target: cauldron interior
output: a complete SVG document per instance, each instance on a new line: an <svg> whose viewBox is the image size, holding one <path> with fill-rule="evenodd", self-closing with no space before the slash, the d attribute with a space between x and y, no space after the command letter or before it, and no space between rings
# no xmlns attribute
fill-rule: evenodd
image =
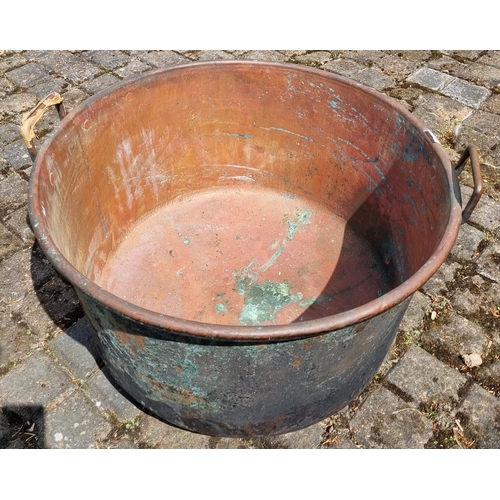
<svg viewBox="0 0 500 500"><path fill-rule="evenodd" d="M44 165L37 176L37 203L55 248L79 273L127 301L159 313L201 322L243 326L280 324L318 319L359 307L390 292L420 271L439 248L450 221L452 188L445 158L433 140L406 111L364 87L316 70L298 71L286 65L218 63L156 71L90 99L64 119L56 138L40 153L38 162ZM242 316L243 309L264 296L269 313ZM132 281L142 274L146 277L141 283ZM118 284L137 269L131 280ZM136 249L152 247L146 255ZM170 229L159 230L161 223Z"/></svg>

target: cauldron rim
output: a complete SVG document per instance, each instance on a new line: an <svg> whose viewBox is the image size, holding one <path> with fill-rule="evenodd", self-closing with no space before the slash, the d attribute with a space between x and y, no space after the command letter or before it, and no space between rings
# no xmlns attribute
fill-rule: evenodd
<svg viewBox="0 0 500 500"><path fill-rule="evenodd" d="M231 325L217 325L178 318L151 311L131 303L105 290L77 270L59 251L50 235L38 201L38 170L51 143L57 139L59 130L46 140L35 160L29 183L28 211L34 233L41 247L57 271L68 281L81 292L92 297L106 307L139 323L189 336L239 342L283 341L317 335L360 323L387 311L412 295L432 277L446 259L456 240L461 221L461 206L457 198L457 181L449 158L440 143L424 132L428 130L423 123L395 100L367 86L342 76L319 69L287 63L261 61L231 60L195 62L152 70L115 84L89 98L69 112L65 121L91 107L94 103L119 89L135 85L138 81L159 78L163 75L197 67L218 66L254 66L262 69L283 68L304 74L325 76L370 95L373 99L395 109L422 135L427 147L433 149L445 171L450 188L450 216L438 246L428 260L407 280L380 297L355 308L331 316L282 325L249 326Z"/></svg>

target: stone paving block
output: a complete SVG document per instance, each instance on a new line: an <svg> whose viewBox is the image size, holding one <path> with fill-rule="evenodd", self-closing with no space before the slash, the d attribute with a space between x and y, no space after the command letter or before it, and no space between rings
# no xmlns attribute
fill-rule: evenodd
<svg viewBox="0 0 500 500"><path fill-rule="evenodd" d="M476 61L479 63L484 64L495 67L500 69L500 51L496 50L498 51L489 51L489 53L482 56Z"/></svg>
<svg viewBox="0 0 500 500"><path fill-rule="evenodd" d="M91 334L88 319L85 317L80 319L68 328L65 332L60 334L51 341L48 346L51 351L56 355L59 360L72 374L75 378L84 379L98 369L98 363L102 361L100 355Z"/></svg>
<svg viewBox="0 0 500 500"><path fill-rule="evenodd" d="M0 148L3 147L17 139L21 138L20 131L20 126L12 122L5 121L0 123Z"/></svg>
<svg viewBox="0 0 500 500"><path fill-rule="evenodd" d="M499 115L500 113L500 94L495 94L491 96L483 103L482 109L485 111Z"/></svg>
<svg viewBox="0 0 500 500"><path fill-rule="evenodd" d="M410 75L407 79L407 81L417 84L435 91L439 91L452 81L454 78L449 75L426 67L422 67Z"/></svg>
<svg viewBox="0 0 500 500"><path fill-rule="evenodd" d="M464 428L466 437L475 441L474 448L500 448L500 401L487 391L475 384L474 384L466 398L463 401L457 411L457 415L463 415L467 421Z"/></svg>
<svg viewBox="0 0 500 500"><path fill-rule="evenodd" d="M395 84L395 80L392 78L386 75L381 71L375 68L365 68L352 77L357 81L373 88L380 91Z"/></svg>
<svg viewBox="0 0 500 500"><path fill-rule="evenodd" d="M75 390L75 386L69 377L48 354L43 351L39 351L20 363L0 379L0 408L16 407L18 412L23 418L30 419L42 409L44 413L50 403L63 396Z"/></svg>
<svg viewBox="0 0 500 500"><path fill-rule="evenodd" d="M446 292L447 288L447 283L453 281L456 271L462 267L458 263L446 261L441 266L435 274L431 278L428 282L423 285L422 290L426 293L432 295L440 295Z"/></svg>
<svg viewBox="0 0 500 500"><path fill-rule="evenodd" d="M139 427L139 442L145 447L150 448L173 449L209 449L209 437L201 434L193 433L187 431L167 424L153 417L147 415L141 421Z"/></svg>
<svg viewBox="0 0 500 500"><path fill-rule="evenodd" d="M411 73L415 71L418 66L418 63L400 58L394 55L388 54L384 54L382 58L377 59L374 61L374 65L379 68L385 73L398 78L401 79L408 76Z"/></svg>
<svg viewBox="0 0 500 500"><path fill-rule="evenodd" d="M46 56L40 59L40 64L46 68L54 71L60 76L74 84L79 84L93 76L99 72L99 68L94 64L84 59L77 55L73 54L68 51L50 51Z"/></svg>
<svg viewBox="0 0 500 500"><path fill-rule="evenodd" d="M115 70L114 73L120 77L124 79L128 78L134 75L143 73L152 69L151 66L137 59L130 62L126 65L122 67Z"/></svg>
<svg viewBox="0 0 500 500"><path fill-rule="evenodd" d="M109 73L106 73L94 79L91 79L83 83L81 86L86 92L92 95L113 85L121 81L120 79Z"/></svg>
<svg viewBox="0 0 500 500"><path fill-rule="evenodd" d="M70 88L62 94L64 100L65 106L68 112L86 100L90 96L81 89L76 87Z"/></svg>
<svg viewBox="0 0 500 500"><path fill-rule="evenodd" d="M457 259L464 260L470 260L475 254L478 248L479 244L485 236L485 233L468 224L463 224L460 228L457 239L450 253L451 256Z"/></svg>
<svg viewBox="0 0 500 500"><path fill-rule="evenodd" d="M12 70L5 74L7 78L13 82L17 87L29 87L34 84L38 83L48 77L48 73L46 69L45 69L37 63L32 62Z"/></svg>
<svg viewBox="0 0 500 500"><path fill-rule="evenodd" d="M80 390L76 390L56 406L45 413L43 425L45 430L45 447L51 449L89 449L98 447L98 442L105 439L113 428L102 413Z"/></svg>
<svg viewBox="0 0 500 500"><path fill-rule="evenodd" d="M10 165L14 170L18 170L26 167L31 165L32 161L23 140L20 139L8 145L3 147L0 152L2 156Z"/></svg>
<svg viewBox="0 0 500 500"><path fill-rule="evenodd" d="M414 407L400 399L387 389L382 387L369 395L351 420L350 426L355 438L359 444L366 448L412 449L417 448L423 448L433 435L433 425Z"/></svg>
<svg viewBox="0 0 500 500"><path fill-rule="evenodd" d="M219 50L201 50L197 55L197 60L201 61L220 60L230 60L235 59L235 56L225 51Z"/></svg>
<svg viewBox="0 0 500 500"><path fill-rule="evenodd" d="M56 75L50 75L42 81L30 87L30 92L35 95L38 99L42 99L51 93L54 92L62 93L69 85L64 79L59 77Z"/></svg>
<svg viewBox="0 0 500 500"><path fill-rule="evenodd" d="M454 79L453 81L441 89L441 93L452 98L465 105L478 109L481 105L491 93L491 91L483 87L475 85L460 79Z"/></svg>
<svg viewBox="0 0 500 500"><path fill-rule="evenodd" d="M325 426L321 421L306 428L296 431L275 436L273 436L273 440L277 443L279 448L302 449L314 449L319 448L325 431Z"/></svg>
<svg viewBox="0 0 500 500"><path fill-rule="evenodd" d="M103 371L99 370L90 377L86 383L88 387L88 396L102 409L113 413L119 421L124 422L131 420L139 416L143 412L139 408L120 392L111 380L111 376L105 368Z"/></svg>
<svg viewBox="0 0 500 500"><path fill-rule="evenodd" d="M248 448L242 439L237 438L219 437L209 437L209 447L215 449L244 449Z"/></svg>
<svg viewBox="0 0 500 500"><path fill-rule="evenodd" d="M107 70L111 70L116 68L122 66L130 60L129 56L123 52L118 50L91 50L87 51L82 51L81 56L95 64L102 67Z"/></svg>
<svg viewBox="0 0 500 500"><path fill-rule="evenodd" d="M0 263L0 281L3 285L0 288L0 301L9 305L18 301L27 295L32 288L31 276L29 271L30 267L30 250L26 249L18 252L12 256Z"/></svg>
<svg viewBox="0 0 500 500"><path fill-rule="evenodd" d="M26 245L31 245L34 243L35 237L33 232L28 221L28 213L27 208L28 207L24 206L13 212L4 218L6 226L17 234L21 238L22 242Z"/></svg>
<svg viewBox="0 0 500 500"><path fill-rule="evenodd" d="M262 61L281 62L285 62L287 58L282 54L277 51L271 50L258 50L252 51L245 53L244 59L251 60Z"/></svg>
<svg viewBox="0 0 500 500"><path fill-rule="evenodd" d="M450 321L446 324L442 326L432 326L430 330L424 334L423 339L425 339L425 347L434 353L434 349L445 351L458 360L459 358L463 364L463 355L477 354L483 357L487 347L489 340L487 336L481 327L475 323L457 314L452 314Z"/></svg>
<svg viewBox="0 0 500 500"><path fill-rule="evenodd" d="M337 59L328 62L320 67L323 69L349 78L353 77L365 68L361 65L352 60L346 59Z"/></svg>
<svg viewBox="0 0 500 500"><path fill-rule="evenodd" d="M179 64L187 63L190 60L172 51L152 51L139 57L143 62L156 68L169 66Z"/></svg>
<svg viewBox="0 0 500 500"><path fill-rule="evenodd" d="M36 104L38 100L35 95L26 93L22 93L18 94L12 94L0 99L0 118L3 116L20 116L24 111L31 110Z"/></svg>
<svg viewBox="0 0 500 500"><path fill-rule="evenodd" d="M1 224L0 225L0 260L7 256L15 252L21 248L23 244L21 240Z"/></svg>
<svg viewBox="0 0 500 500"><path fill-rule="evenodd" d="M10 56L0 59L0 74L3 74L13 69L26 64L27 60L23 55L19 54L14 54Z"/></svg>
<svg viewBox="0 0 500 500"><path fill-rule="evenodd" d="M449 71L455 76L461 79L469 81L481 86L490 88L494 88L500 85L500 69L498 68L482 64L475 63L469 64L463 64L457 63L450 67Z"/></svg>
<svg viewBox="0 0 500 500"><path fill-rule="evenodd" d="M488 230L492 231L496 229L500 226L500 204L483 194L471 215L469 221L478 225ZM461 186L462 200L464 208L473 191L469 186Z"/></svg>
<svg viewBox="0 0 500 500"><path fill-rule="evenodd" d="M500 115L483 111L478 111L474 113L464 121L464 126L470 127L475 129L487 135L498 136L500 139Z"/></svg>
<svg viewBox="0 0 500 500"><path fill-rule="evenodd" d="M319 66L326 63L332 59L331 53L326 51L316 51L314 52L296 56L295 59L299 62L303 64L310 65Z"/></svg>
<svg viewBox="0 0 500 500"><path fill-rule="evenodd" d="M12 319L4 307L0 307L0 373L7 370L16 362L21 358L26 356L31 351L31 339L28 333L28 329L23 325Z"/></svg>
<svg viewBox="0 0 500 500"><path fill-rule="evenodd" d="M348 50L343 52L343 56L348 59L353 59L359 62L364 65L369 64L373 64L386 56L384 52L377 50Z"/></svg>
<svg viewBox="0 0 500 500"><path fill-rule="evenodd" d="M385 379L412 398L415 405L426 404L451 401L458 404L460 400L459 392L468 380L456 370L449 367L421 348L410 344L406 354L386 376Z"/></svg>
<svg viewBox="0 0 500 500"><path fill-rule="evenodd" d="M10 175L0 182L0 214L5 215L12 213L15 210L19 208L27 202L28 183L18 175L14 173Z"/></svg>
<svg viewBox="0 0 500 500"><path fill-rule="evenodd" d="M431 310L431 301L429 297L418 291L414 293L408 308L399 327L400 330L408 332L421 327L425 314Z"/></svg>
<svg viewBox="0 0 500 500"><path fill-rule="evenodd" d="M451 299L451 303L455 311L462 314L471 314L479 312L480 300L477 295L474 295L470 290L467 289L463 290L456 290Z"/></svg>
<svg viewBox="0 0 500 500"><path fill-rule="evenodd" d="M500 243L496 241L490 241L486 248L477 259L477 269L480 274L500 284Z"/></svg>

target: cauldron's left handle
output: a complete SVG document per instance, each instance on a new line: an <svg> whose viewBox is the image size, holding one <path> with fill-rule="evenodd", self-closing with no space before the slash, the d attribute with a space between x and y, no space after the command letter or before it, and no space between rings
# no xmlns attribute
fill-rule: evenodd
<svg viewBox="0 0 500 500"><path fill-rule="evenodd" d="M42 117L49 107L55 106L61 119L63 119L66 115L66 110L63 103L63 99L59 93L53 92L40 101L32 110L27 112L22 116L21 123L21 133L25 144L32 160L34 161L37 153L34 143L34 139L36 136L34 132L34 126Z"/></svg>
<svg viewBox="0 0 500 500"><path fill-rule="evenodd" d="M468 145L461 156L455 169L457 176L462 172L466 162L469 157L471 161L474 186L473 192L466 206L462 212L462 224L468 220L472 212L476 206L483 192L483 186L479 163L478 151L474 145Z"/></svg>

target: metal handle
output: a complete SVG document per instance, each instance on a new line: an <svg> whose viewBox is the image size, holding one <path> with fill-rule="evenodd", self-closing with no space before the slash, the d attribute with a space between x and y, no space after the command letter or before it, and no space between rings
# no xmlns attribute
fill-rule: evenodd
<svg viewBox="0 0 500 500"><path fill-rule="evenodd" d="M479 163L478 151L474 145L468 145L462 154L455 169L457 176L461 174L465 166L466 161L470 158L471 162L474 186L473 192L465 208L462 212L462 224L468 220L472 212L476 206L483 192L483 186Z"/></svg>
<svg viewBox="0 0 500 500"><path fill-rule="evenodd" d="M34 139L36 136L34 132L34 126L42 117L49 107L56 106L60 118L63 119L66 115L66 110L63 103L63 99L59 93L53 92L40 101L32 110L22 115L21 122L21 133L25 144L32 160L35 160L37 152L34 143Z"/></svg>

